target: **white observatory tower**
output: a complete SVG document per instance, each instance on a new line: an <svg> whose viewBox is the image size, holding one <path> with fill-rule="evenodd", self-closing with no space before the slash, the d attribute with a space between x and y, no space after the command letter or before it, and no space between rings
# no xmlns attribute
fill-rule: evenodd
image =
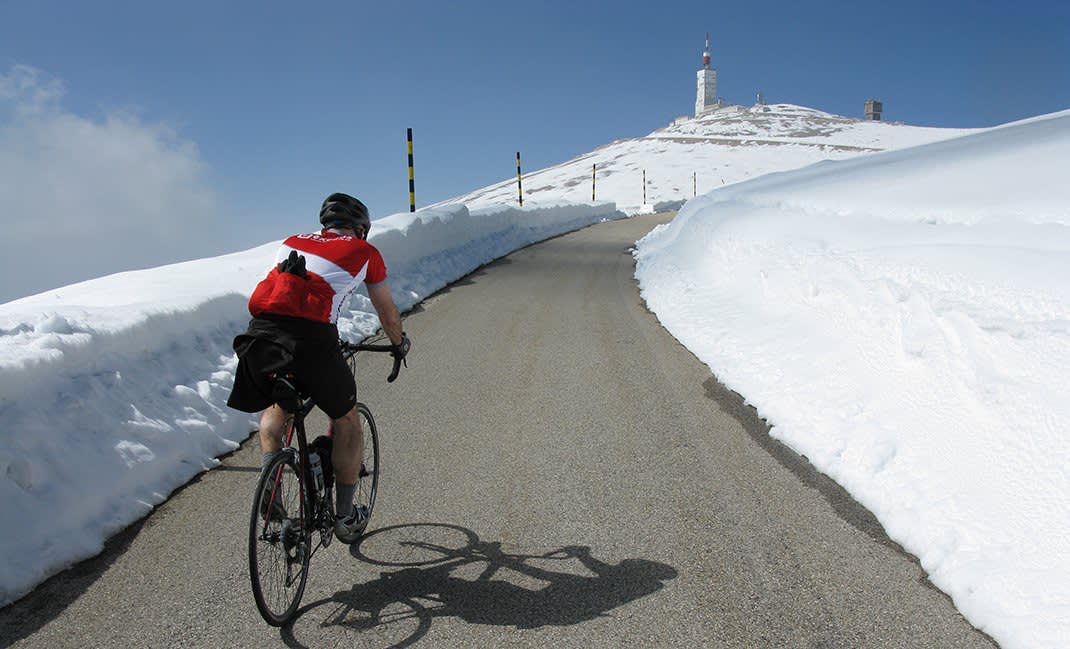
<svg viewBox="0 0 1070 649"><path fill-rule="evenodd" d="M695 110L695 117L700 116L707 112L720 106L716 91L717 77L716 69L710 69L709 36L707 32L703 57L703 68L697 71L697 90Z"/></svg>

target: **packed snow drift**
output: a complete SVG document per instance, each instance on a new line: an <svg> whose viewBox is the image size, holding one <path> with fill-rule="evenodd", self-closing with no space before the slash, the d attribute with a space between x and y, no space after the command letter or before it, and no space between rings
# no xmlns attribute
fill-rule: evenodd
<svg viewBox="0 0 1070 649"><path fill-rule="evenodd" d="M645 300L667 329L770 421L773 434L838 482L878 517L889 535L918 557L933 583L952 596L962 614L1007 648L1070 647L1070 331L1070 186L1063 166L1070 157L1070 111L933 144L767 176L712 192L689 203L672 222L654 231L637 244L637 274Z"/></svg>

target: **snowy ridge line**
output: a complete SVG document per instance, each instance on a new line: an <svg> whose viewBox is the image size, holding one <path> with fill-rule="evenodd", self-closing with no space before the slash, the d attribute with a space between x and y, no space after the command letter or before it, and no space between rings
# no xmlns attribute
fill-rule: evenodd
<svg viewBox="0 0 1070 649"><path fill-rule="evenodd" d="M718 144L726 146L748 146L752 145L765 146L796 146L813 147L830 150L864 153L878 152L883 150L872 147L835 144L824 142L815 142L800 140L756 138L743 136L730 138L726 137L709 137L693 136L653 135L642 139L650 141L666 141L683 144Z"/></svg>
<svg viewBox="0 0 1070 649"><path fill-rule="evenodd" d="M727 107L697 119L675 120L672 124L641 137L622 138L557 164L524 174L526 196L548 196L583 203L591 198L592 164L597 165L596 197L614 200L620 210L628 214L644 213L652 205L682 202L720 187L772 172L795 169L824 160L850 158L942 140L978 131L974 129L929 128L837 117L808 108L783 104L747 107ZM463 203L471 208L515 201L516 181L512 177L436 205ZM643 171L649 172L643 186ZM546 190L536 194L532 187Z"/></svg>
<svg viewBox="0 0 1070 649"><path fill-rule="evenodd" d="M0 449L0 520L19 522L19 533L0 536L0 606L8 604L72 563L99 553L106 538L144 516L195 475L218 464L217 457L236 448L255 426L255 417L226 408L236 366L231 339L248 324L247 297L273 264L278 241L239 253L102 277L0 305L0 410L8 432ZM394 215L373 222L370 240L383 252L397 305L405 312L428 295L483 265L518 248L604 220L624 217L612 203L572 204L560 201L554 204L470 210L463 204ZM340 334L352 339L373 333L380 325L368 298L358 292L339 324Z"/></svg>

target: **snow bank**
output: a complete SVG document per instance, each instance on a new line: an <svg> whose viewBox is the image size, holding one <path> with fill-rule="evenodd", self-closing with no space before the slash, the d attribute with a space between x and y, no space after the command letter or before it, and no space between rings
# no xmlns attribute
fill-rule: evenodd
<svg viewBox="0 0 1070 649"><path fill-rule="evenodd" d="M1069 111L937 143L775 174L708 193L688 203L673 222L652 232L637 245L637 274L645 300L667 328L771 423L772 433L842 485L878 517L891 537L917 556L934 584L952 596L961 613L1007 648L1066 647L1070 631L1070 376L1070 184L1065 179L1065 161L1070 158Z"/></svg>

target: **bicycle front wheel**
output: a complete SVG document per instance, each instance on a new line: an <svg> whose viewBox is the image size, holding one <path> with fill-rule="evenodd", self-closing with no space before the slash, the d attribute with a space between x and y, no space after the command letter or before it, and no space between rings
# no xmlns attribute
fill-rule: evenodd
<svg viewBox="0 0 1070 649"><path fill-rule="evenodd" d="M249 569L253 594L258 609L265 621L274 626L282 626L295 615L307 581L311 546L311 530L306 528L307 490L295 453L287 448L274 457L258 480L254 497L249 530Z"/></svg>
<svg viewBox="0 0 1070 649"><path fill-rule="evenodd" d="M357 407L363 434L364 448L359 482L355 499L355 506L366 508L369 518L375 506L379 477L379 459L378 434L375 422L369 408L364 403L358 403Z"/></svg>

